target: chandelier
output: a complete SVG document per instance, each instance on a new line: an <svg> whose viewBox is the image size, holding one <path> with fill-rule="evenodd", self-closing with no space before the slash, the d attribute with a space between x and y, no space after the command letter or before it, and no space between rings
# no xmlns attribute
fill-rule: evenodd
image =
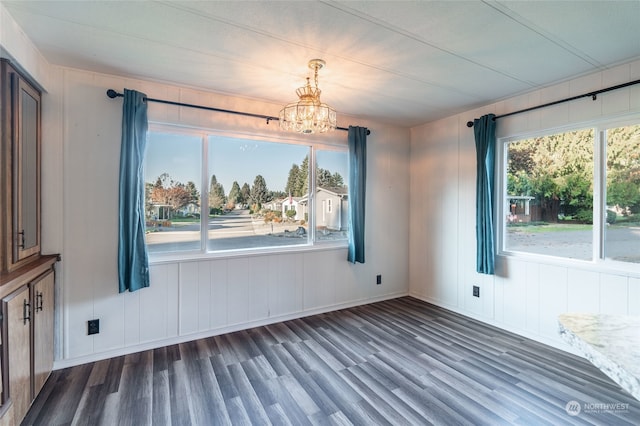
<svg viewBox="0 0 640 426"><path fill-rule="evenodd" d="M305 134L322 133L335 130L337 123L335 110L328 105L320 101L320 97L321 91L318 87L318 71L325 66L325 61L321 59L311 59L308 64L309 68L314 70L314 79L315 87L311 86L309 76L305 86L297 89L296 93L299 98L298 102L293 102L287 105L280 111L279 116L280 129L287 131L292 131Z"/></svg>

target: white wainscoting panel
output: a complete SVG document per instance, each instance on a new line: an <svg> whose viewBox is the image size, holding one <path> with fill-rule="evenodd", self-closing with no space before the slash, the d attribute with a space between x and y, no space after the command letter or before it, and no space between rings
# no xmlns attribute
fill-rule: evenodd
<svg viewBox="0 0 640 426"><path fill-rule="evenodd" d="M600 294L600 274L594 271L575 269L568 269L568 301L567 312L586 313L593 312L598 312L600 308L599 298Z"/></svg>
<svg viewBox="0 0 640 426"><path fill-rule="evenodd" d="M228 323L229 319L229 307L227 302L229 295L228 287L233 284L233 280L235 275L233 270L230 274L228 260L210 260L211 267L210 269L211 299L208 307L210 314L211 323L210 325L212 329L223 327Z"/></svg>
<svg viewBox="0 0 640 426"><path fill-rule="evenodd" d="M304 282L304 256L300 254L285 254L273 258L275 269L273 272L273 278L270 283L268 298L269 304L269 316L275 316L288 315L303 310L303 291L304 287L299 284Z"/></svg>
<svg viewBox="0 0 640 426"><path fill-rule="evenodd" d="M249 274L249 258L234 258L227 261L228 282L227 283L227 311L228 325L238 324L247 322L250 318L248 305L250 289ZM187 308L187 306L182 307Z"/></svg>
<svg viewBox="0 0 640 426"><path fill-rule="evenodd" d="M605 314L626 315L628 312L628 295L629 289L627 276L607 274L602 273L600 276L600 306L599 313Z"/></svg>
<svg viewBox="0 0 640 426"><path fill-rule="evenodd" d="M138 309L139 310L140 342L131 341L126 343L129 345L150 342L178 336L179 332L178 310L179 290L178 282L179 276L179 264L161 264L150 266L150 279L153 285L137 293L145 296L140 298ZM131 321L132 324L137 319L133 317Z"/></svg>
<svg viewBox="0 0 640 426"><path fill-rule="evenodd" d="M179 279L178 283L179 289L179 304L180 308L179 327L179 335L185 335L199 331L199 302L200 296L199 291L200 287L199 278L199 267L201 262L184 262L179 264Z"/></svg>
<svg viewBox="0 0 640 426"><path fill-rule="evenodd" d="M278 261L271 256L257 256L249 259L248 281L250 288L248 295L248 321L263 320L270 317L269 296L269 292L276 278L275 274L276 270L275 265Z"/></svg>
<svg viewBox="0 0 640 426"><path fill-rule="evenodd" d="M630 277L629 280L628 305L628 315L640 315L640 278Z"/></svg>
<svg viewBox="0 0 640 426"><path fill-rule="evenodd" d="M502 317L501 321L496 314L496 320L509 324L513 327L519 329L526 329L526 310L527 296L526 263L521 261L515 260L509 263L509 267L507 271L507 276L499 283L503 293L503 299L501 304L496 299L496 312L502 309ZM498 280L496 278L496 296L497 294L497 284ZM501 259L501 262L506 263L505 259Z"/></svg>

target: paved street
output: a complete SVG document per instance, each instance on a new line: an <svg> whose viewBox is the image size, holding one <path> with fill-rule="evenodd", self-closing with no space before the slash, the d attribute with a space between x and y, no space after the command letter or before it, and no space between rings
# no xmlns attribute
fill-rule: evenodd
<svg viewBox="0 0 640 426"><path fill-rule="evenodd" d="M295 234L300 224L296 223L265 223L261 218L254 221L247 210L234 210L224 215L209 219L208 240L208 250L226 250L244 248L306 244L307 240L306 234L302 236ZM172 251L199 250L200 246L200 223L184 224L176 223L174 227L164 228L157 232L147 233L147 240L149 253Z"/></svg>
<svg viewBox="0 0 640 426"><path fill-rule="evenodd" d="M592 260L593 245L592 244L593 234L592 230L574 230L547 232L526 232L525 228L514 230L509 230L507 240L507 250L512 251L517 251L586 260ZM606 228L605 246L607 258L632 262L640 262L640 227L633 227L617 226L613 225Z"/></svg>

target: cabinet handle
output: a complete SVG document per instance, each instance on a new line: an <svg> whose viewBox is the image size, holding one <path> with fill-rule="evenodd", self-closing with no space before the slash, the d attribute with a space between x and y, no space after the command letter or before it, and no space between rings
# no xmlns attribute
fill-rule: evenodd
<svg viewBox="0 0 640 426"><path fill-rule="evenodd" d="M25 299L23 303L23 324L27 324L28 321L30 321L30 305L26 299Z"/></svg>
<svg viewBox="0 0 640 426"><path fill-rule="evenodd" d="M22 249L26 248L25 247L25 231L23 230L17 233L20 235L20 242L19 247Z"/></svg>
<svg viewBox="0 0 640 426"><path fill-rule="evenodd" d="M35 309L36 313L43 310L43 293L41 292L36 292L36 307Z"/></svg>

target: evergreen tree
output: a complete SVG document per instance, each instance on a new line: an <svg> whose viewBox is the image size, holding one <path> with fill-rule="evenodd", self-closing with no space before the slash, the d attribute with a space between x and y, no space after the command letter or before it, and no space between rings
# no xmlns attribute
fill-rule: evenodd
<svg viewBox="0 0 640 426"><path fill-rule="evenodd" d="M233 204L233 207L234 206L241 203L241 190L239 185L237 181L234 181L231 189L228 196L228 203Z"/></svg>
<svg viewBox="0 0 640 426"><path fill-rule="evenodd" d="M293 195L298 196L297 191L297 185L298 179L300 172L300 168L297 164L293 164L290 170L285 188L285 193L289 194L289 193Z"/></svg>
<svg viewBox="0 0 640 426"><path fill-rule="evenodd" d="M292 195L300 197L306 195L308 191L309 185L309 159L306 155L302 163L299 168L298 178L297 179L295 191Z"/></svg>
<svg viewBox="0 0 640 426"><path fill-rule="evenodd" d="M251 195L251 191L249 185L245 182L242 187L240 191L240 198L239 202L243 204L246 204L250 202Z"/></svg>
<svg viewBox="0 0 640 426"><path fill-rule="evenodd" d="M337 188L345 187L343 177L337 172L335 172L332 176L332 187Z"/></svg>
<svg viewBox="0 0 640 426"><path fill-rule="evenodd" d="M332 182L332 176L330 171L325 169L320 168L316 168L316 185L320 187L326 188L330 188L333 187Z"/></svg>
<svg viewBox="0 0 640 426"><path fill-rule="evenodd" d="M209 196L209 208L216 210L222 210L226 203L226 199L224 189L222 184L218 183L215 175L212 175L210 183Z"/></svg>
<svg viewBox="0 0 640 426"><path fill-rule="evenodd" d="M252 204L256 204L260 206L264 203L268 201L268 197L269 193L265 179L261 175L257 175L254 180L254 183L251 189L251 194L250 196Z"/></svg>
<svg viewBox="0 0 640 426"><path fill-rule="evenodd" d="M187 182L187 183L185 188L189 194L190 202L199 205L200 197L199 191L198 190L194 182L192 181Z"/></svg>

